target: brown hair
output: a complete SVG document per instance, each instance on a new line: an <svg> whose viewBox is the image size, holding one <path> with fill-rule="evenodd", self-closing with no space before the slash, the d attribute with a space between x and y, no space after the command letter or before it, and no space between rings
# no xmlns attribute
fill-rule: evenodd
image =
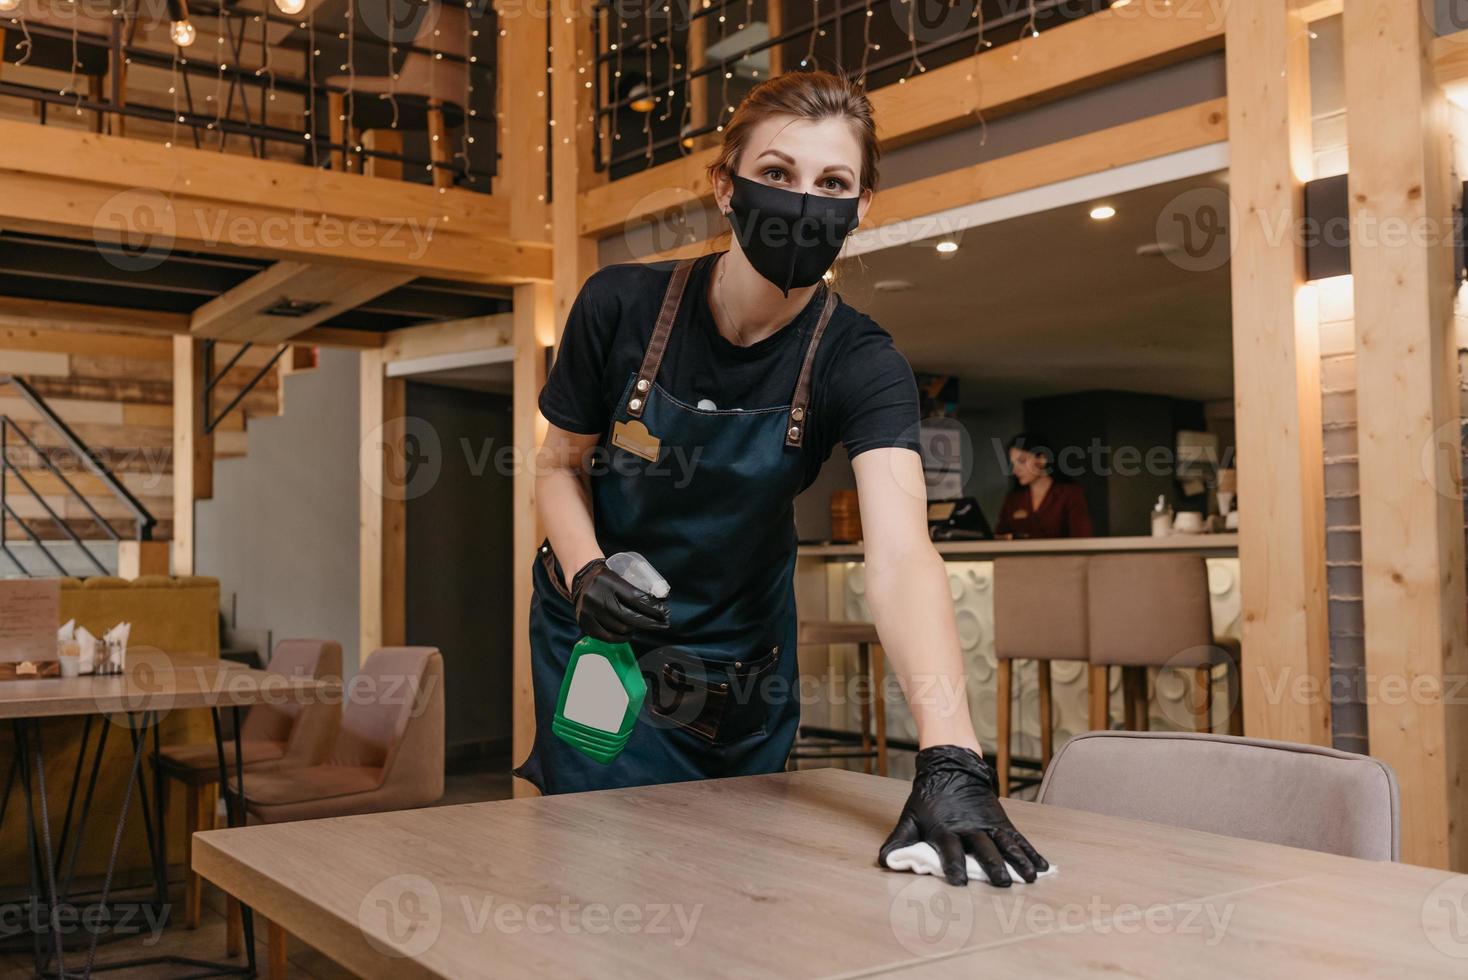
<svg viewBox="0 0 1468 980"><path fill-rule="evenodd" d="M880 154L871 104L861 84L845 75L821 71L792 71L770 78L754 87L743 99L723 131L723 141L718 156L707 169L711 181L721 174L733 176L752 129L771 115L785 115L814 121L830 117L845 118L863 147L859 185L862 192L875 190L878 180L878 161Z"/></svg>

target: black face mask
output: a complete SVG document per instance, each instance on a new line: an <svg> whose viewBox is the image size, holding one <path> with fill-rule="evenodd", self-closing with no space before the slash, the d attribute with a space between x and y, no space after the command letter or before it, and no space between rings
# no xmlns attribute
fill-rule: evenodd
<svg viewBox="0 0 1468 980"><path fill-rule="evenodd" d="M735 236L753 267L787 296L791 288L808 287L818 282L835 260L848 233L857 226L859 197L836 198L792 192L733 175L733 189L728 216Z"/></svg>

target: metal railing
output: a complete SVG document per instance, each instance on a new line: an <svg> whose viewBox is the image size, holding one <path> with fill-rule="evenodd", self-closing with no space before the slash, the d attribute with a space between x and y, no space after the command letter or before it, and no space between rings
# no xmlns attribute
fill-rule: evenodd
<svg viewBox="0 0 1468 980"><path fill-rule="evenodd" d="M314 22L314 12L288 18L266 5L264 11L236 11L227 0L196 0L188 5L193 15L215 17L221 24L217 60L195 48L163 50L141 44L135 36L140 22L157 14L149 0L124 0L114 11L110 34L27 20L23 13L0 13L0 31L8 32L6 44L22 52L41 39L70 44L72 68L82 67L81 55L95 51L107 56L107 83L84 92L75 86L88 77L75 71L66 90L0 78L0 95L31 101L43 126L52 110L93 114L100 120L134 119L169 125L177 131L173 143L222 149L231 137L248 141L252 155L265 159L270 144L299 152L303 164L319 168L340 168L344 162L373 159L402 165L405 172L421 175L448 170L461 185L487 194L498 167L492 113L475 112L475 104L493 105L496 80L492 59L435 51L408 38L376 37L367 32L347 34L347 62L353 49L374 51L395 66L404 55L425 55L463 68L473 85L462 109L463 137L452 141L460 146L448 161L332 139L328 95L343 95L349 115L354 101L363 104L389 98L326 82L317 75L349 74L316 66L321 48L306 51L307 77L300 77L275 68L270 61L248 63L243 52L247 44L271 51L270 28L311 29L311 44L323 43L343 32ZM172 105L151 105L128 96L121 65L171 72ZM268 113L277 93L302 99L306 124L299 130L270 123ZM496 32L489 0L471 6L478 33L493 37ZM405 92L393 97L393 129L397 127L397 106L423 106L427 100ZM469 143L490 143L486 151L470 155ZM29 53L11 61L24 65ZM65 73L65 66L44 66ZM214 104L200 107L198 98Z"/></svg>
<svg viewBox="0 0 1468 980"><path fill-rule="evenodd" d="M108 539L119 543L123 536L113 525L73 483L23 427L8 415L0 415L0 551L24 576L36 575L11 551L7 525L12 520L60 576L70 574L34 527L11 505L8 480L13 477L27 494L101 574L110 574L111 570L94 553L63 515L59 515L11 457L12 445L24 448L56 479L68 494L79 502ZM84 469L102 481L111 496L132 513L134 520L133 538L140 541L150 540L157 521L148 510L97 457L30 384L17 376L0 376L0 385L10 384L25 402L57 433L64 448L69 451Z"/></svg>
<svg viewBox="0 0 1468 980"><path fill-rule="evenodd" d="M202 410L203 428L206 433L213 433L226 416L240 404L256 387L290 348L288 343L280 344L275 352L235 394L225 407L216 414L213 409L214 400L213 396L214 390L252 347L253 342L243 342L227 363L220 370L215 370L216 339L207 339L204 344L204 385L202 395Z"/></svg>
<svg viewBox="0 0 1468 980"><path fill-rule="evenodd" d="M815 68L845 72L875 89L996 46L1018 43L1054 26L1109 8L1111 0L758 0L678 0L665 4L634 3L630 0L595 0L593 23L596 168L610 170L613 179L677 158L720 131L745 90L764 77L747 71L757 55L767 59L777 52L784 71ZM806 19L763 39L740 43L736 38L754 21L768 22L770 4L778 6L779 24L796 15ZM696 50L695 26L703 36L705 50Z"/></svg>

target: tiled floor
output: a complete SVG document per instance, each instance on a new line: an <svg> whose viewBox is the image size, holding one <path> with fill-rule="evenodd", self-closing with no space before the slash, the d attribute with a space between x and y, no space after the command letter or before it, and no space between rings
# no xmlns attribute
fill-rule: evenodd
<svg viewBox="0 0 1468 980"><path fill-rule="evenodd" d="M172 954L217 961L224 961L226 926L224 917L225 899L221 892L206 884L205 905L198 930L187 930L180 924L165 929L156 943L145 947L142 939L121 940L99 947L96 963L100 966L110 962L147 956ZM444 796L438 805L450 805L510 798L512 778L507 771L450 774L446 779ZM289 977L301 980L345 980L353 975L326 957L293 938L288 951ZM104 973L108 980L162 980L195 972L189 967L154 966ZM33 976L29 954L0 954L0 980L19 980ZM183 891L183 868L172 868L170 897L181 903ZM256 935L257 961L263 971L267 953L263 928ZM85 955L67 954L67 971L79 971ZM242 954L230 962L244 963Z"/></svg>

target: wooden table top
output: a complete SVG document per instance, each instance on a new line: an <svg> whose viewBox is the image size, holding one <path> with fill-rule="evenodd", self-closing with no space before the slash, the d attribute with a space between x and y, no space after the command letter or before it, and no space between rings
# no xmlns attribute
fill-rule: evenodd
<svg viewBox="0 0 1468 980"><path fill-rule="evenodd" d="M49 717L250 705L274 699L304 703L341 693L340 684L274 674L196 653L167 653L154 649L129 650L126 674L6 680L0 683L0 720L27 717Z"/></svg>
<svg viewBox="0 0 1468 980"><path fill-rule="evenodd" d="M193 868L363 977L602 976L647 980L713 973L737 976L913 976L1216 977L1464 976L1468 969L1468 877L1404 865L1381 864L1016 801L1008 805L1015 823L1061 871L1033 885L1000 890L981 883L957 890L936 879L879 870L874 857L909 791L907 782L830 769L212 831L195 835Z"/></svg>

